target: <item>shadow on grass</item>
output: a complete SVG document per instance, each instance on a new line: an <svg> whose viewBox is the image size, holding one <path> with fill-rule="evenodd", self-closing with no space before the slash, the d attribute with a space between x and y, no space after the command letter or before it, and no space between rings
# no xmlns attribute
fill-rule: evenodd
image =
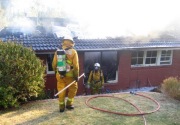
<svg viewBox="0 0 180 125"><path fill-rule="evenodd" d="M0 114L5 114L7 113L6 117L10 118L14 117L18 115L23 115L25 113L30 112L34 112L35 110L39 111L43 111L48 112L45 114L48 114L52 112L55 112L56 110L56 106L52 106L54 105L58 105L58 101L55 99L50 99L46 100L34 101L26 103L17 108L12 108L5 110L0 111Z"/></svg>
<svg viewBox="0 0 180 125"><path fill-rule="evenodd" d="M39 124L45 122L50 121L55 118L60 116L64 114L57 111L53 111L55 112L48 113L42 116L40 116L36 118L29 120L26 121L18 124L16 125L32 125Z"/></svg>

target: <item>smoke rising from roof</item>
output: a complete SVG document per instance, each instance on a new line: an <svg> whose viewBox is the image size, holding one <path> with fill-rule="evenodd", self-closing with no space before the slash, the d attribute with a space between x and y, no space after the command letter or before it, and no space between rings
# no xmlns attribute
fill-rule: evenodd
<svg viewBox="0 0 180 125"><path fill-rule="evenodd" d="M75 17L80 23L80 24L88 34L89 36L94 37L101 37L108 36L112 37L125 36L145 36L154 35L155 37L154 33L158 33L165 30L169 30L167 26L171 24L174 20L180 19L180 15L177 13L180 12L180 8L178 7L180 2L179 0L134 0L136 1L128 0L105 0L107 1L99 0L90 0L92 1L77 0L73 2L69 0L66 0L66 3L71 3L71 5L68 5L66 9L71 8L68 12Z"/></svg>
<svg viewBox="0 0 180 125"><path fill-rule="evenodd" d="M178 22L180 18L179 12L180 12L179 4L180 2L179 0L118 0L59 0L40 0L36 1L32 0L26 0L26 3L22 0L17 0L16 1L9 0L9 4L6 3L4 6L9 7L6 10L6 16L12 20L16 19L16 22L18 22L16 17L21 17L21 22L24 17L37 17L35 16L44 17L53 17L68 18L72 21L76 22L77 29L83 33L84 37L93 38L119 37L123 36L132 37L139 39L146 37L152 38L156 38L160 37L165 34L167 36L173 36L178 37L177 31L179 31L180 25ZM29 28L34 26L34 24L27 21L31 25ZM14 25L18 23L10 22ZM37 21L36 24L41 25ZM22 22L18 25L23 25Z"/></svg>

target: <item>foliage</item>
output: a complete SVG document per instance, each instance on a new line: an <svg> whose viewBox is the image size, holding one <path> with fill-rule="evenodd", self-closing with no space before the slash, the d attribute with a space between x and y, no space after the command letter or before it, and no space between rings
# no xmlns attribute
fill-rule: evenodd
<svg viewBox="0 0 180 125"><path fill-rule="evenodd" d="M0 86L0 106L3 106L4 108L8 108L8 106L13 107L17 107L18 105L16 97L15 99L13 95L15 94L14 90L15 89L10 86L4 87L5 86Z"/></svg>
<svg viewBox="0 0 180 125"><path fill-rule="evenodd" d="M161 91L166 94L175 99L180 100L180 79L179 79L175 77L170 77L164 80L162 85L161 86Z"/></svg>
<svg viewBox="0 0 180 125"><path fill-rule="evenodd" d="M42 94L44 90L44 77L45 67L40 59L36 57L35 53L30 48L26 48L21 45L14 42L5 42L7 43L0 42L0 107L6 108L11 107L20 106L18 105L22 103L30 100L39 96L39 94Z"/></svg>

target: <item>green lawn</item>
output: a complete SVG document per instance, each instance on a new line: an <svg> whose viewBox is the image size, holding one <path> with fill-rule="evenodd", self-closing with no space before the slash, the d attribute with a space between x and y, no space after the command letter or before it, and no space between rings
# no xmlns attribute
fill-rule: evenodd
<svg viewBox="0 0 180 125"><path fill-rule="evenodd" d="M72 111L65 110L64 114L59 112L58 101L57 99L52 99L36 101L28 103L23 105L19 108L15 109L11 109L4 111L0 111L0 125L58 125L144 125L144 122L142 116L126 116L107 113L92 109L88 107L85 103L86 100L93 96L77 96L75 99L75 109ZM141 94L149 96L157 100L160 104L160 109L156 112L148 115L144 115L147 123L147 125L180 125L180 101L175 100L168 97L160 93L152 92L141 92ZM88 103L92 105L108 110L113 111L124 113L140 113L128 103L120 99L113 98L107 97L102 98L95 98ZM142 97L136 95L132 95L128 93L116 93L107 95L111 95L125 99L133 103L137 106L144 112L149 112L156 109L157 105L152 101Z"/></svg>

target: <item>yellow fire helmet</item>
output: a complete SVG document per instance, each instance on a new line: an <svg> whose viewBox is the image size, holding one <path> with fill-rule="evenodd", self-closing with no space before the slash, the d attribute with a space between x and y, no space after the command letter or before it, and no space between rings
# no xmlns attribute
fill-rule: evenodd
<svg viewBox="0 0 180 125"><path fill-rule="evenodd" d="M62 47L65 51L65 49L74 47L75 44L73 38L69 36L67 36L63 38L62 43Z"/></svg>

